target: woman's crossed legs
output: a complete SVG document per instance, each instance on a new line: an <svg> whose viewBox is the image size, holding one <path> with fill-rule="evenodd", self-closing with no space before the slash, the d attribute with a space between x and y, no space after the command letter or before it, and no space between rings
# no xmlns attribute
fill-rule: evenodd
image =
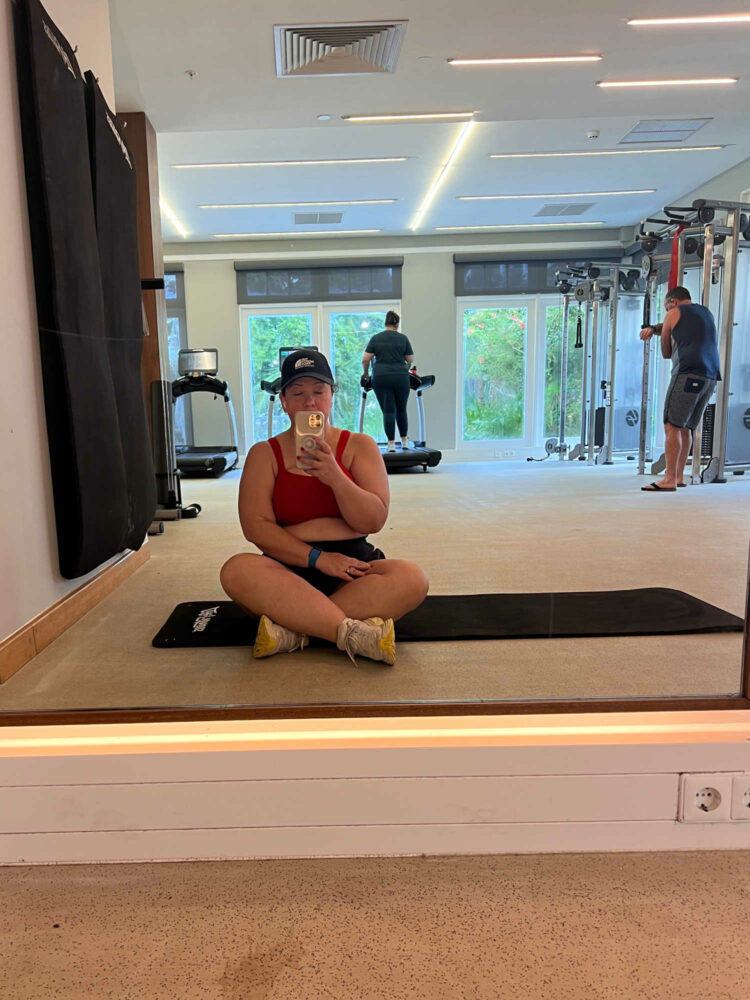
<svg viewBox="0 0 750 1000"><path fill-rule="evenodd" d="M374 617L397 620L422 602L428 591L429 581L420 568L407 560L383 559L374 561L367 575L342 585L329 598L284 565L268 557L249 553L241 553L230 558L222 568L220 577L223 588L232 600L247 611L258 616L265 615L274 622L294 632L317 637L336 643L340 624L347 619L364 620Z"/></svg>

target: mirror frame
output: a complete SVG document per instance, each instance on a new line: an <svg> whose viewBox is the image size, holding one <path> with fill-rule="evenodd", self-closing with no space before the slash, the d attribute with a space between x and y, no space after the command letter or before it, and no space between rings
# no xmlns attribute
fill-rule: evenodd
<svg viewBox="0 0 750 1000"><path fill-rule="evenodd" d="M25 712L0 712L0 727L86 725L144 723L302 719L435 717L440 716L474 716L638 712L750 710L750 563L749 559L745 606L745 621L741 661L740 691L737 695L709 697L676 696L633 699L526 701L470 701L375 703L316 703L293 705L153 707L144 708L78 709Z"/></svg>

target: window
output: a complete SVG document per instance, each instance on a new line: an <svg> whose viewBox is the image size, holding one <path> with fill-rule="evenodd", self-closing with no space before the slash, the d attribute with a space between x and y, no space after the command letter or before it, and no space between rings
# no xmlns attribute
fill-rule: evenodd
<svg viewBox="0 0 750 1000"><path fill-rule="evenodd" d="M387 309L400 309L399 301L389 300L384 303L342 304L315 303L293 306L241 307L242 351L248 397L252 399L252 411L248 415L248 441L256 442L269 438L268 416L270 396L260 386L261 381L272 382L279 376L279 347L314 346L327 355L336 381L332 421L336 426L358 432L362 397L360 378L362 373L361 358L371 336L383 329ZM383 438L382 417L373 393L369 393L365 404L363 430L378 440ZM287 428L289 422L276 402L270 436L276 435Z"/></svg>
<svg viewBox="0 0 750 1000"><path fill-rule="evenodd" d="M338 387L335 397L335 421L338 426L358 431L362 395L359 380L362 373L361 358L371 336L384 328L385 310L371 311L365 307L358 309L330 307L326 310L328 318L327 329L330 347L329 357ZM367 395L364 418L363 431L378 440L383 439L383 426L381 412L372 392Z"/></svg>
<svg viewBox="0 0 750 1000"><path fill-rule="evenodd" d="M252 440L256 442L277 434L286 429L288 422L278 403L274 408L273 425L270 436L268 430L269 394L261 388L261 381L273 382L279 375L279 349L284 347L313 345L313 317L310 311L301 309L290 312L280 310L262 314L249 314L247 320L247 335L250 364L250 380L252 404Z"/></svg>
<svg viewBox="0 0 750 1000"><path fill-rule="evenodd" d="M167 370L162 372L162 377L172 382L179 377L178 364L179 351L188 347L184 279L184 272L175 270L164 273L167 314ZM185 395L175 404L173 413L175 445L178 449L193 444L192 404L189 395Z"/></svg>
<svg viewBox="0 0 750 1000"><path fill-rule="evenodd" d="M544 398L544 436L560 438L561 369L562 357L563 305L547 305L545 309L545 332L546 336ZM576 437L580 435L582 403L583 348L575 348L579 321L583 325L583 308L571 303L569 310L568 329L565 438Z"/></svg>
<svg viewBox="0 0 750 1000"><path fill-rule="evenodd" d="M511 306L502 305L463 309L463 441L508 440L524 438L527 327L528 309L525 305Z"/></svg>

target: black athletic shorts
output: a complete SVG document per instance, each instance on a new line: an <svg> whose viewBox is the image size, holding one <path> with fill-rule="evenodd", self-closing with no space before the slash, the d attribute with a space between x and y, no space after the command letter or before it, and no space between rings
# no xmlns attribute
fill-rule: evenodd
<svg viewBox="0 0 750 1000"><path fill-rule="evenodd" d="M324 552L337 552L361 561L370 562L386 558L385 554L379 549L374 546L364 537L341 540L315 541L306 543ZM305 580L316 589L329 596L347 581L328 575L315 568L291 566L284 564L290 570Z"/></svg>

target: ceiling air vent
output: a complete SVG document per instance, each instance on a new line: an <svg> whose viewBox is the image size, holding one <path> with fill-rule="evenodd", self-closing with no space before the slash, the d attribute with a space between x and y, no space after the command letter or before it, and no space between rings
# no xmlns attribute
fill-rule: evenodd
<svg viewBox="0 0 750 1000"><path fill-rule="evenodd" d="M310 212L308 213L294 213L294 221L295 225L328 224L336 224L341 223L343 212Z"/></svg>
<svg viewBox="0 0 750 1000"><path fill-rule="evenodd" d="M543 206L536 214L536 216L569 216L580 215L592 208L595 203L550 203Z"/></svg>
<svg viewBox="0 0 750 1000"><path fill-rule="evenodd" d="M668 120L646 120L638 122L619 142L623 144L656 143L671 143L683 141L692 135L699 129L712 120L711 118L700 118L702 119Z"/></svg>
<svg viewBox="0 0 750 1000"><path fill-rule="evenodd" d="M408 21L404 20L385 23L376 22L318 25L276 25L274 29L277 77L313 75L331 76L385 72L394 72Z"/></svg>

